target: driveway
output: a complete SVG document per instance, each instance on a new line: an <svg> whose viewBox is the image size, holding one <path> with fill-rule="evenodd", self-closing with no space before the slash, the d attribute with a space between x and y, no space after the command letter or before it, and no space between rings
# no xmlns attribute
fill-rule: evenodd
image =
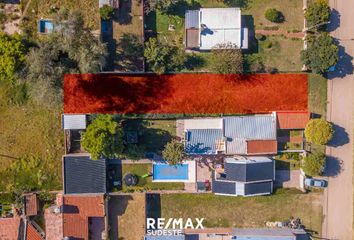
<svg viewBox="0 0 354 240"><path fill-rule="evenodd" d="M352 184L353 166L353 142L354 86L353 65L352 65L354 53L354 35L353 18L354 0L329 0L330 4L333 9L330 26L329 27L332 35L338 42L340 50L340 60L336 71L328 75L329 79L328 84L328 98L327 119L334 124L336 132L333 140L330 145L326 150L328 157L326 172L329 183L324 195L324 220L322 230L323 237L327 239L333 239L346 240L352 239L353 219L353 188Z"/></svg>

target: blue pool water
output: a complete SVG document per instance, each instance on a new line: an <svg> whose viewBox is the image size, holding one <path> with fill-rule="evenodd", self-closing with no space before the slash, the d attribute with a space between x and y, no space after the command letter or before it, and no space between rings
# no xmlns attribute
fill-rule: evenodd
<svg viewBox="0 0 354 240"><path fill-rule="evenodd" d="M39 23L38 25L39 29L38 29L40 33L51 33L53 31L54 27L54 25L52 21L50 20L45 19L41 19L40 21L39 19Z"/></svg>
<svg viewBox="0 0 354 240"><path fill-rule="evenodd" d="M170 164L153 164L153 180L188 180L188 164L168 165Z"/></svg>

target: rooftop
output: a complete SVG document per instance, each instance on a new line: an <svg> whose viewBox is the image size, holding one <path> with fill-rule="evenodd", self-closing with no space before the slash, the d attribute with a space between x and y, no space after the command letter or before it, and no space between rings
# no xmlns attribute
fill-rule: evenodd
<svg viewBox="0 0 354 240"><path fill-rule="evenodd" d="M105 229L104 223L105 211L105 200L103 195L80 195L64 195L63 200L63 237L72 237L76 239L98 239L93 236L101 236Z"/></svg>
<svg viewBox="0 0 354 240"><path fill-rule="evenodd" d="M18 240L19 236L21 222L21 218L17 216L13 217L7 218L0 218L0 239L7 240Z"/></svg>
<svg viewBox="0 0 354 240"><path fill-rule="evenodd" d="M63 157L64 185L64 193L67 194L92 193L107 193L106 163L106 159L93 160L88 156L70 156L68 155Z"/></svg>
<svg viewBox="0 0 354 240"><path fill-rule="evenodd" d="M278 112L277 115L277 120L278 128L281 129L304 129L306 126L310 118L310 113L306 111L307 112Z"/></svg>

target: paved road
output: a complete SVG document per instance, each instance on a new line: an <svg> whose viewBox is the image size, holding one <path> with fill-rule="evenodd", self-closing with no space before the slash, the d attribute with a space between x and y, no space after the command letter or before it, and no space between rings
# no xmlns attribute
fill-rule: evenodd
<svg viewBox="0 0 354 240"><path fill-rule="evenodd" d="M328 239L350 240L353 236L353 187L352 183L353 171L353 140L354 92L353 58L354 54L354 0L330 0L330 5L334 9L329 28L332 32L332 36L337 39L340 47L340 58L337 71L329 75L328 90L328 104L327 119L335 124L336 133L332 144L326 150L329 157L326 171L329 178L329 185L324 195L324 214L325 218L323 223L322 236Z"/></svg>

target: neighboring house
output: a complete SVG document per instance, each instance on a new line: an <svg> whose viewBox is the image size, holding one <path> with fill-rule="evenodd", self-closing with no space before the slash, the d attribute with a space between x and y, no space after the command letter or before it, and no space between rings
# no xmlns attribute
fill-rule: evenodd
<svg viewBox="0 0 354 240"><path fill-rule="evenodd" d="M39 205L39 201L36 193L30 193L24 195L24 214L29 217L30 216L36 216L38 213Z"/></svg>
<svg viewBox="0 0 354 240"><path fill-rule="evenodd" d="M198 10L187 10L185 14L185 44L187 49L210 50L220 44L230 43L235 45L239 48L244 49L248 49L248 29L242 27L241 20L241 12L240 8L202 8Z"/></svg>
<svg viewBox="0 0 354 240"><path fill-rule="evenodd" d="M56 204L47 209L46 210L45 215L46 231L47 239L53 240L72 239L80 239L84 240L93 239L107 239L108 228L106 222L108 221L106 212L107 200L103 194L89 194L67 195L58 194Z"/></svg>
<svg viewBox="0 0 354 240"><path fill-rule="evenodd" d="M106 159L93 160L88 156L71 155L67 155L63 157L63 178L64 194L76 194L99 193L107 193L107 163Z"/></svg>
<svg viewBox="0 0 354 240"><path fill-rule="evenodd" d="M285 149L279 147L279 143L295 142L303 145L303 131L311 115L307 112L274 112L270 114L248 115L218 118L203 118L187 119L183 120L184 130L185 134L183 138L186 153L190 155L213 155L217 154L234 155L272 155ZM296 130L301 135L293 137L291 135L291 130Z"/></svg>
<svg viewBox="0 0 354 240"><path fill-rule="evenodd" d="M0 239L9 240L19 240L22 235L21 233L23 230L23 222L20 216L13 216L15 217L0 218Z"/></svg>
<svg viewBox="0 0 354 240"><path fill-rule="evenodd" d="M275 179L275 163L272 159L265 157L236 157L234 158L226 158L224 161L224 167L215 170L212 181L212 192L218 195L246 196L265 195L273 193L273 182Z"/></svg>
<svg viewBox="0 0 354 240"><path fill-rule="evenodd" d="M242 155L273 154L277 153L276 128L276 113L271 114L255 115L247 115L232 117L201 119L190 119L184 120L185 138L185 149L187 154L222 154L233 155L238 154Z"/></svg>
<svg viewBox="0 0 354 240"><path fill-rule="evenodd" d="M239 240L303 240L310 240L309 235L302 229L278 228L247 228L243 229L233 228L207 228L203 229L186 229L182 235L172 236L145 236L144 240Z"/></svg>

